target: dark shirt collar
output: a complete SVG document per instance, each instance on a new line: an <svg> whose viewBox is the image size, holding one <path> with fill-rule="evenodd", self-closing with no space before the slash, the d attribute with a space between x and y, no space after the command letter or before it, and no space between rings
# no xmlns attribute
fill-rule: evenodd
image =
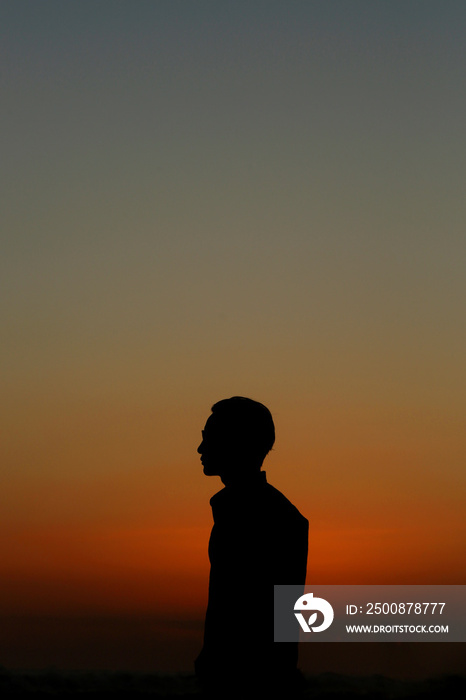
<svg viewBox="0 0 466 700"><path fill-rule="evenodd" d="M243 496L246 497L267 485L266 471L259 471L252 474L247 477L225 487L218 492L209 500L212 507L223 501Z"/></svg>

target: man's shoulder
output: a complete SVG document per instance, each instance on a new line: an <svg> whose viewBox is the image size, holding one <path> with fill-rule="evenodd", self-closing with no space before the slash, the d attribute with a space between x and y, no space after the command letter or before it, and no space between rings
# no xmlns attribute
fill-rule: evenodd
<svg viewBox="0 0 466 700"><path fill-rule="evenodd" d="M279 526L287 525L294 529L307 530L309 524L307 519L303 516L295 505L279 490L267 482L264 471L260 481L256 482L252 488L241 489L225 487L211 497L210 502L215 520L218 515L226 516L230 515L248 517L253 513L255 518L264 519L270 524L275 523Z"/></svg>
<svg viewBox="0 0 466 700"><path fill-rule="evenodd" d="M301 526L304 527L308 527L308 520L303 516L295 505L280 491L267 482L264 493L268 508L273 511L277 518L281 520L286 520Z"/></svg>

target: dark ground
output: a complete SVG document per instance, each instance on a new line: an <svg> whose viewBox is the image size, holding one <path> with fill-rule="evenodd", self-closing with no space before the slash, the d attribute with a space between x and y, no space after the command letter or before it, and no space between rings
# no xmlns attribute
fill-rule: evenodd
<svg viewBox="0 0 466 700"><path fill-rule="evenodd" d="M191 675L167 675L127 672L93 671L63 671L54 669L38 670L10 670L0 667L0 698L17 697L25 693L32 694L37 698L45 695L71 699L82 698L83 694L91 695L94 699L117 697L131 698L137 696L155 699L160 698L202 698L195 678ZM366 700L379 700L405 698L415 698L419 700L462 699L466 698L466 676L446 676L419 681L411 681L391 679L383 676L357 677L327 673L319 675L307 677L305 690L301 699L352 700L360 697Z"/></svg>

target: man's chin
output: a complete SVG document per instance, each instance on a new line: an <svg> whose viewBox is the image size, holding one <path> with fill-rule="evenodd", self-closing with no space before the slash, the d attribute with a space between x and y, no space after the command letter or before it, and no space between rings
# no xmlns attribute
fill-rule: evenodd
<svg viewBox="0 0 466 700"><path fill-rule="evenodd" d="M218 475L218 471L212 466L206 465L204 463L203 468L203 473L207 476L216 476Z"/></svg>

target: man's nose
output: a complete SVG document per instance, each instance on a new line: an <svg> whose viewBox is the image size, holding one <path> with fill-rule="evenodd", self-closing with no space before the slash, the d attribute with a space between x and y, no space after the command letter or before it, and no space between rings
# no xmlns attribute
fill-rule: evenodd
<svg viewBox="0 0 466 700"><path fill-rule="evenodd" d="M197 452L200 454L202 454L203 446L203 440L198 447L197 450Z"/></svg>

